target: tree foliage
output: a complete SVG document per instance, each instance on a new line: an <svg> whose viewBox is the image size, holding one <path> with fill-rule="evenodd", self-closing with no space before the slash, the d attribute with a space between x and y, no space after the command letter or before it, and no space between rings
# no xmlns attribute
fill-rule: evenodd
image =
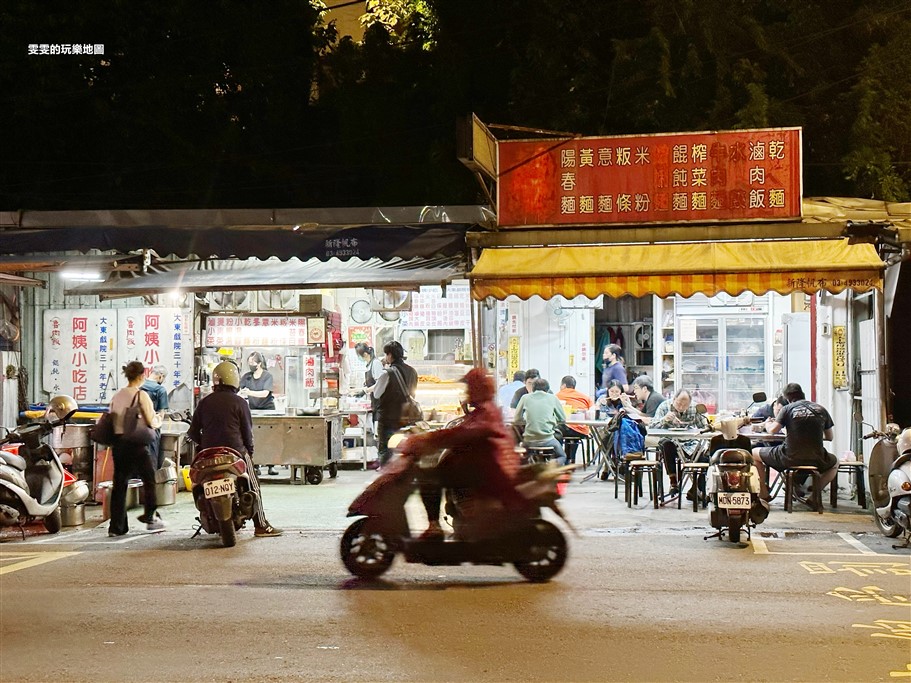
<svg viewBox="0 0 911 683"><path fill-rule="evenodd" d="M594 135L801 125L804 129L805 194L842 194L908 201L911 193L911 1L902 0L580 0L530 3L518 0L368 0L363 41L338 36L319 5L300 0L145 3L84 3L78 11L24 0L9 0L0 7L0 87L6 96L0 115L0 209L247 206L327 206L483 202L474 180L456 159L455 120L474 111L485 121ZM105 55L29 56L28 44L77 42L104 43Z"/></svg>

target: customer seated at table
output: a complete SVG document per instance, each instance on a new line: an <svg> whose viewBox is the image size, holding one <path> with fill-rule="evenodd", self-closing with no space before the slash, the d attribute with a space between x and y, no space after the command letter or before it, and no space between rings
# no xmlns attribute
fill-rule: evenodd
<svg viewBox="0 0 911 683"><path fill-rule="evenodd" d="M797 466L815 466L821 474L819 486L821 491L834 480L838 472L838 462L836 456L825 449L823 441L832 441L834 434L834 423L828 411L817 403L807 400L800 385L796 383L789 383L782 392L789 401L788 405L782 408L774 419L770 418L766 423L766 431L772 435L787 428L785 442L777 446L753 449L753 460L760 474L761 499L769 500L766 472L767 466L779 472Z"/></svg>
<svg viewBox="0 0 911 683"><path fill-rule="evenodd" d="M585 412L593 406L592 398L576 389L576 379L572 376L564 376L561 382L560 390L556 395L557 399L562 403L570 405L576 412ZM591 429L585 425L570 425L562 424L557 427L563 437L578 437L589 438ZM574 438L568 442L564 442L568 463L575 463L575 455L579 442Z"/></svg>
<svg viewBox="0 0 911 683"><path fill-rule="evenodd" d="M776 417L781 408L789 403L788 399L783 396L779 396L773 402L764 404L758 407L756 411L751 416L751 420L754 424L754 431L764 431L764 425L759 421L764 421Z"/></svg>
<svg viewBox="0 0 911 683"><path fill-rule="evenodd" d="M532 387L534 380L540 377L540 373L537 369L531 368L525 371L525 377L524 384L516 390L511 400L510 405L511 408L516 409L521 398L526 395L532 393L533 389Z"/></svg>
<svg viewBox="0 0 911 683"><path fill-rule="evenodd" d="M558 425L565 423L565 415L562 405L557 397L549 392L549 384L545 379L538 377L532 382L532 392L521 397L517 405L514 421L517 424L524 422L523 443L526 447L553 447L556 464L561 465L565 464L566 455L562 445L555 435Z"/></svg>
<svg viewBox="0 0 911 683"><path fill-rule="evenodd" d="M664 399L662 395L655 391L652 379L647 375L641 375L635 378L631 386L634 395L640 404L639 410L644 416L653 417Z"/></svg>
<svg viewBox="0 0 911 683"><path fill-rule="evenodd" d="M512 381L502 386L497 390L496 399L498 405L505 408L510 407L512 399L517 391L525 388L525 381L526 375L525 371L519 370L514 373Z"/></svg>
<svg viewBox="0 0 911 683"><path fill-rule="evenodd" d="M704 428L709 425L704 415L697 412L692 404L692 398L689 391L682 388L670 399L664 401L659 407L649 426L658 429L681 428ZM699 450L700 442L693 439L680 441L664 438L658 442L658 456L662 461L670 481L669 498L679 494L677 472L679 458L691 459Z"/></svg>

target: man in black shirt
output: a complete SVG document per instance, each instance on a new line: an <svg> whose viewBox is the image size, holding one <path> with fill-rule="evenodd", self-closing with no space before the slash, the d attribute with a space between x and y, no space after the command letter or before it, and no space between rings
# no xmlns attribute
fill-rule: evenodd
<svg viewBox="0 0 911 683"><path fill-rule="evenodd" d="M822 406L806 399L801 386L795 383L789 383L782 394L790 402L781 409L776 417L767 419L765 431L773 435L785 427L787 431L785 443L776 446L752 449L753 458L760 475L761 497L767 500L769 494L766 482L766 467L770 467L780 472L788 467L801 466L816 466L821 473L820 489L824 489L836 477L838 470L836 457L824 449L823 440L831 441L834 435L834 424L827 410Z"/></svg>
<svg viewBox="0 0 911 683"><path fill-rule="evenodd" d="M241 454L247 466L251 489L256 494L253 515L255 537L281 536L282 531L272 526L266 518L263 510L261 493L252 460L254 443L253 442L252 419L248 402L237 394L240 381L239 372L234 364L226 361L219 364L213 369L213 392L200 401L193 416L188 433L189 438L204 449L219 446L229 447Z"/></svg>

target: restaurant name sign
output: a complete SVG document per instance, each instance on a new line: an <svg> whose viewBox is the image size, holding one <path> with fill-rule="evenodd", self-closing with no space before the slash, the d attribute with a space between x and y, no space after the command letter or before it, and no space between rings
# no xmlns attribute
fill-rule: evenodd
<svg viewBox="0 0 911 683"><path fill-rule="evenodd" d="M500 227L725 221L794 219L801 217L801 128L781 128L753 130L513 141L497 141L498 165L497 220Z"/></svg>

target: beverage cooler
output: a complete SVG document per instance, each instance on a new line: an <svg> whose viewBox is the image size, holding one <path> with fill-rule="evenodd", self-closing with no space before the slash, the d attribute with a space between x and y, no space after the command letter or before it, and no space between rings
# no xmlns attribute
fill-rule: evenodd
<svg viewBox="0 0 911 683"><path fill-rule="evenodd" d="M767 368L771 366L768 361L767 320L766 315L680 315L678 319L676 356L679 370L676 386L691 390L694 403L704 403L710 413L739 410L747 407L752 402L752 393L768 390Z"/></svg>

